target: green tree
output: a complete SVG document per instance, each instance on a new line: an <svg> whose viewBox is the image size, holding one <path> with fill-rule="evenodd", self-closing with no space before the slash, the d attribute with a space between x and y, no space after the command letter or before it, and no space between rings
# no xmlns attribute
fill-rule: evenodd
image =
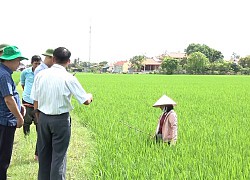
<svg viewBox="0 0 250 180"><path fill-rule="evenodd" d="M108 64L108 62L106 61L101 61L100 63L99 61L99 66L104 66Z"/></svg>
<svg viewBox="0 0 250 180"><path fill-rule="evenodd" d="M199 52L193 52L195 53L191 53L188 57L187 62L187 69L188 73L195 74L204 74L207 67L209 63L209 60L208 59L203 53Z"/></svg>
<svg viewBox="0 0 250 180"><path fill-rule="evenodd" d="M74 64L73 62L74 66L74 67L78 67L80 65L80 61L78 57L77 59L74 59Z"/></svg>
<svg viewBox="0 0 250 180"><path fill-rule="evenodd" d="M223 56L221 52L214 49L210 49L210 53L209 57L208 57L210 62L216 62L221 61L219 62L223 61L224 56Z"/></svg>
<svg viewBox="0 0 250 180"><path fill-rule="evenodd" d="M97 73L99 70L99 66L98 65L100 64L96 63L90 63L90 72Z"/></svg>
<svg viewBox="0 0 250 180"><path fill-rule="evenodd" d="M142 62L145 60L145 56L143 55L138 55L140 56L135 56L132 58L130 60L132 68L137 71L139 70L140 71L143 65L142 66Z"/></svg>
<svg viewBox="0 0 250 180"><path fill-rule="evenodd" d="M250 55L242 58L240 58L240 59L238 63L240 64L238 65L240 65L244 68L248 68L246 67L250 68Z"/></svg>
<svg viewBox="0 0 250 180"><path fill-rule="evenodd" d="M90 67L90 62L84 61L85 62L80 62L80 65L83 67Z"/></svg>
<svg viewBox="0 0 250 180"><path fill-rule="evenodd" d="M246 75L250 75L250 68L248 66L247 68L243 68L240 70L241 74Z"/></svg>
<svg viewBox="0 0 250 180"><path fill-rule="evenodd" d="M208 46L204 44L203 45L199 44L191 43L193 44L189 44L189 45L185 50L186 54L189 55L195 52L200 52L204 54L209 60L211 63L217 61L221 61L224 57L221 52L211 48Z"/></svg>
<svg viewBox="0 0 250 180"><path fill-rule="evenodd" d="M187 64L187 57L185 57L179 60L179 65L183 66L182 67Z"/></svg>
<svg viewBox="0 0 250 180"><path fill-rule="evenodd" d="M221 61L222 62L218 62L210 63L208 66L208 74L227 74L231 72L232 70L231 66L232 64L231 62Z"/></svg>
<svg viewBox="0 0 250 180"><path fill-rule="evenodd" d="M231 66L232 70L236 73L239 73L237 72L241 71L242 68L241 65L240 65L236 63L232 63Z"/></svg>
<svg viewBox="0 0 250 180"><path fill-rule="evenodd" d="M178 64L178 60L176 59L165 57L161 65L162 70L166 71L167 74L172 74L177 70Z"/></svg>
<svg viewBox="0 0 250 180"><path fill-rule="evenodd" d="M218 63L218 69L220 74L227 74L232 70L231 65L233 63L229 62L225 62L225 61L221 63Z"/></svg>

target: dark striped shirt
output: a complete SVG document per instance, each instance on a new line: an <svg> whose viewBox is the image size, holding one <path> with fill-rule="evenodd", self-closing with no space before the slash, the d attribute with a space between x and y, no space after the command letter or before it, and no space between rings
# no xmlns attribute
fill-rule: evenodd
<svg viewBox="0 0 250 180"><path fill-rule="evenodd" d="M12 95L14 98L18 106L19 110L21 110L21 108L19 96L18 92L16 91L16 87L11 75L13 74L12 70L8 68L8 67L1 63L0 64L0 124L6 126L16 126L17 122L16 118L15 117L10 111L7 106L4 100L4 97L10 95Z"/></svg>

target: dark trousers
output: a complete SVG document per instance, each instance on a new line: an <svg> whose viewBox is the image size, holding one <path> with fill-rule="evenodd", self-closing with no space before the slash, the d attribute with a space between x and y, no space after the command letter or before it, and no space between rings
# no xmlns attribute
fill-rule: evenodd
<svg viewBox="0 0 250 180"><path fill-rule="evenodd" d="M26 113L24 117L23 131L25 135L25 136L30 134L30 126L32 123L33 121L36 127L36 133L37 131L37 121L33 112L35 110L33 109L35 108L31 107L26 106ZM38 155L37 148L37 143L36 141L35 155ZM23 103L26 103L24 100Z"/></svg>
<svg viewBox="0 0 250 180"><path fill-rule="evenodd" d="M38 151L39 163L38 180L66 180L66 155L69 144L71 132L70 121L70 117L69 113L65 113L60 115L47 115L41 112L40 112L39 116L38 125Z"/></svg>
<svg viewBox="0 0 250 180"><path fill-rule="evenodd" d="M25 135L29 135L30 131L30 126L32 123L33 121L36 126L36 130L37 128L37 121L33 112L35 110L33 109L35 108L31 107L26 106L26 113L24 117L23 131Z"/></svg>
<svg viewBox="0 0 250 180"><path fill-rule="evenodd" d="M9 166L11 158L13 146L15 130L16 130L16 127L13 127L0 125L0 180L6 180L7 178L7 170Z"/></svg>

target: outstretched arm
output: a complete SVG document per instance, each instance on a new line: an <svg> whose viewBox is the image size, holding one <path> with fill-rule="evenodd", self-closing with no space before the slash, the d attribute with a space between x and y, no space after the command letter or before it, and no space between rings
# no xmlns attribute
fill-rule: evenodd
<svg viewBox="0 0 250 180"><path fill-rule="evenodd" d="M86 94L89 96L88 98L84 103L85 105L89 105L93 100L93 95L90 93Z"/></svg>
<svg viewBox="0 0 250 180"><path fill-rule="evenodd" d="M171 145L173 142L174 144L176 139L177 133L177 117L175 113L171 113L169 116L169 120L170 126L168 139L171 140Z"/></svg>

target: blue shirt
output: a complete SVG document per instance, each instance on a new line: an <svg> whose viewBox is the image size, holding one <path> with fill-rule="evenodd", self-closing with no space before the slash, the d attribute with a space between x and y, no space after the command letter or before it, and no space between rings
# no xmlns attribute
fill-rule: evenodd
<svg viewBox="0 0 250 180"><path fill-rule="evenodd" d="M33 104L33 100L30 97L30 95L32 87L34 80L34 72L32 71L32 67L29 67L22 71L20 78L20 84L24 86L24 90L22 95L22 99L26 102L31 103L29 104Z"/></svg>
<svg viewBox="0 0 250 180"><path fill-rule="evenodd" d="M11 95L14 97L20 112L21 110L21 106L18 92L16 91L16 87L11 75L13 74L12 70L8 68L8 67L1 63L0 64L0 124L6 126L16 126L17 122L17 121L15 117L8 108L4 100L4 97L10 95Z"/></svg>
<svg viewBox="0 0 250 180"><path fill-rule="evenodd" d="M44 63L43 62L35 69L34 73L34 77L35 76L41 71L48 68L48 66Z"/></svg>

